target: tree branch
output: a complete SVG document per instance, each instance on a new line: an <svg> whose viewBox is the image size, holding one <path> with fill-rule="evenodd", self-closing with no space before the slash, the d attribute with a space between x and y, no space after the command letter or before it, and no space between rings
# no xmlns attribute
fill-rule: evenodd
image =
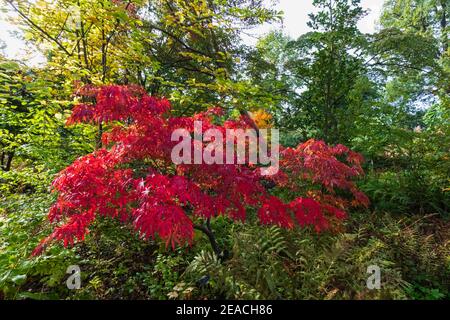
<svg viewBox="0 0 450 320"><path fill-rule="evenodd" d="M211 244L213 250L217 257L222 258L223 258L223 254L218 245L214 234L211 228L210 223L210 219L208 218L205 225L194 225L194 229L196 229L204 233L208 238Z"/></svg>
<svg viewBox="0 0 450 320"><path fill-rule="evenodd" d="M7 3L32 27L42 33L47 40L53 41L59 48L65 52L68 56L72 56L72 52L71 54L62 44L58 39L54 37L47 32L30 19L27 15L22 12L19 8L15 6L12 0L6 0Z"/></svg>

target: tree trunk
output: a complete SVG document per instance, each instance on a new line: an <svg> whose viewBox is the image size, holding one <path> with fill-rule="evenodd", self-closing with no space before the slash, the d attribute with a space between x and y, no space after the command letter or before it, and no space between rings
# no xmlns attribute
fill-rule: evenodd
<svg viewBox="0 0 450 320"><path fill-rule="evenodd" d="M210 221L209 217L204 225L194 225L194 228L202 232L207 236L213 250L215 254L222 262L228 259L228 251L226 250L221 250L217 242L214 234L211 228Z"/></svg>
<svg viewBox="0 0 450 320"><path fill-rule="evenodd" d="M4 156L5 156L3 152L2 156L2 169L7 172L8 171L10 171L13 157L14 155L14 151L10 152L7 152L6 155L6 164L5 161Z"/></svg>

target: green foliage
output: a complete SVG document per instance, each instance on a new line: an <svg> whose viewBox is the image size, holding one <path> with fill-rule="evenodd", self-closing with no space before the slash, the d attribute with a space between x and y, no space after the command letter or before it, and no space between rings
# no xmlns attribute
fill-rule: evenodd
<svg viewBox="0 0 450 320"><path fill-rule="evenodd" d="M385 145L384 153L378 158L378 163L383 163L383 170L379 167L372 170L361 187L371 199L373 207L378 211L409 214L415 214L438 213L447 217L450 211L450 194L448 190L450 168L448 158L449 135L444 130L448 130L448 126L436 132L434 130L407 134L405 139L396 145Z"/></svg>
<svg viewBox="0 0 450 320"><path fill-rule="evenodd" d="M6 59L0 58L0 148L1 166L3 171L10 171L15 164L14 158L23 166L27 165L34 171L42 171L41 165L55 173L78 155L91 150L92 146L85 141L94 135L91 128L82 128L66 129L64 123L70 112L71 102L67 100L64 90L54 78L50 81L50 74L40 70L33 70Z"/></svg>
<svg viewBox="0 0 450 320"><path fill-rule="evenodd" d="M169 97L180 114L192 113L220 103L226 107L249 107L258 104L262 100L270 100L270 94L256 88L249 88L249 81L237 76L245 49L240 37L243 31L267 22L278 20L280 13L269 7L272 1L268 1L267 6L260 0L209 1L205 0L193 1L178 0L174 1L135 1L131 2L103 0L94 2L90 1L60 0L54 2L21 0L17 1L4 0L9 10L21 17L16 23L22 27L26 37L48 58L48 68L63 78L65 86L72 88L74 83L94 84L105 83L136 83L146 88L150 94Z"/></svg>
<svg viewBox="0 0 450 320"><path fill-rule="evenodd" d="M448 46L448 26L445 22L445 18L449 16L450 8L447 1L443 0L386 0L384 4L384 9L381 19L381 23L386 26L392 26L421 33L427 35L432 35L442 40L443 47Z"/></svg>
<svg viewBox="0 0 450 320"><path fill-rule="evenodd" d="M189 295L193 293L199 297L208 297L250 299L441 299L448 296L448 276L450 271L448 257L448 242L441 243L440 236L448 237L448 230L446 235L439 234L439 230L446 232L445 225L438 226L434 235L428 228L437 222L429 218L413 218L405 220L396 220L387 215L365 214L361 213L349 222L345 234L316 237L305 230L296 234L286 233L276 228L250 228L235 230L233 237L233 258L221 264L213 254L203 251L197 254L187 269L188 279L208 279L197 289L189 290ZM366 288L367 267L371 265L379 265L382 271L382 290L370 290ZM181 293L187 288L195 288L195 281L188 283L183 282L177 292Z"/></svg>
<svg viewBox="0 0 450 320"><path fill-rule="evenodd" d="M275 299L280 297L290 288L283 286L289 284L289 278L283 267L281 257L288 254L286 242L282 234L282 230L276 227L266 228L256 234L256 228L248 228L242 228L231 236L233 245L232 258L223 264L215 256L208 252L202 251L194 258L186 271L195 280L207 275L209 279L207 285L208 289L212 291L214 295L220 298L235 299L253 299L270 298Z"/></svg>
<svg viewBox="0 0 450 320"><path fill-rule="evenodd" d="M417 216L395 218L388 214L355 213L346 225L344 233L339 235L325 234L318 236L307 230L288 232L275 227L263 228L255 225L227 224L219 220L213 222L213 227L220 238L229 235L221 244L231 247L230 259L221 262L211 251L208 242L199 235L195 250L178 249L174 252L166 252L163 246L153 242L143 242L136 236L130 237L129 227L109 219L103 219L94 226L83 245L69 251L56 245L46 255L33 260L28 256L36 244L37 235L49 231L40 229L47 207L53 200L52 195L12 196L2 203L1 222L0 226L3 245L0 251L0 288L4 298L31 299L67 298L76 299L180 299L215 298L258 299L437 299L448 298L448 281L450 272L448 223L433 216L421 217ZM77 264L82 269L82 290L68 290L65 285L67 266ZM382 290L370 290L366 288L367 267L374 264L380 266L382 271Z"/></svg>
<svg viewBox="0 0 450 320"><path fill-rule="evenodd" d="M63 282L67 267L75 258L74 251L58 248L52 248L46 256L31 259L30 255L37 243L37 238L49 231L42 228L42 223L46 216L48 207L54 199L53 195L43 194L23 195L17 194L0 199L0 275L0 295L8 299L20 299L24 298L41 299L55 299L63 297L68 291Z"/></svg>
<svg viewBox="0 0 450 320"><path fill-rule="evenodd" d="M150 242L144 242L136 235L129 237L133 232L131 226L121 224L114 220L105 218L96 223L92 228L85 242L77 250L79 260L75 263L80 266L82 278L82 285L80 290L72 291L67 297L73 299L168 299L175 285L181 281L181 275L186 267L191 256L189 252L184 249L178 249L174 252L167 252L163 243Z"/></svg>

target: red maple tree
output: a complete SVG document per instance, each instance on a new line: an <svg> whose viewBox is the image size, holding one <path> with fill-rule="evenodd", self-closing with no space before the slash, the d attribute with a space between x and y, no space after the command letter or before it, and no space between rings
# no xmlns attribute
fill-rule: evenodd
<svg viewBox="0 0 450 320"><path fill-rule="evenodd" d="M175 165L171 159L171 150L177 142L171 141L171 134L175 129L184 128L190 132L194 131L194 121L202 120L202 130L213 128L224 132L228 128L249 128L255 125L245 115L237 120L227 120L217 124L217 118L225 116L220 108L214 108L190 117L172 117L169 100L148 96L141 87L109 85L98 87L88 86L81 89L78 94L91 103L81 103L76 106L66 124L89 123L108 123L112 129L102 134L102 148L80 158L57 175L52 185L58 196L56 203L51 207L48 218L55 225L53 232L40 242L32 254L39 254L53 241L63 241L65 246L72 245L75 240L83 240L90 226L98 216L112 217L131 224L145 238L160 238L172 247L193 243L194 229L202 230L209 238L215 252L220 253L210 226L210 219L224 214L234 220L245 221L248 208L255 208L261 224L292 228L299 226L311 226L318 232L328 229L346 217L345 210L352 206L369 204L367 197L358 190L353 180L364 173L361 168L362 157L342 145L330 146L321 141L310 140L294 148L280 148L280 171L272 177L262 176L258 166L249 164L185 164ZM273 187L282 189L287 188L294 197L287 202L274 195Z"/></svg>

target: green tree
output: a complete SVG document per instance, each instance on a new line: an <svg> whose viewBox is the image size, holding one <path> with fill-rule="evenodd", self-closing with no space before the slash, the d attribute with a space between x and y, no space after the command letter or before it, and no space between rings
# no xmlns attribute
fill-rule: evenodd
<svg viewBox="0 0 450 320"><path fill-rule="evenodd" d="M89 128L65 129L64 124L64 115L70 112L71 102L61 95L62 90L60 83L55 77L38 70L34 70L16 62L0 57L0 153L1 167L3 171L12 170L13 158L19 159L18 164L25 164L33 166L42 165L55 172L68 161L72 160L77 154L91 150L92 146L83 141L85 137L89 135Z"/></svg>
<svg viewBox="0 0 450 320"><path fill-rule="evenodd" d="M365 13L358 1L341 0L337 1L324 1L313 1L319 10L316 14L311 14L309 25L313 30L294 41L280 34L271 34L259 42L257 48L250 54L248 73L256 84L264 86L266 90L274 93L278 121L289 128L297 138L319 137L334 143L351 143L356 138L363 136L374 137L369 132L378 133L390 120L391 125L395 123L403 127L414 128L419 123L413 112L420 95L431 89L441 71L436 61L438 50L435 40L419 34L408 33L395 28L386 28L375 34L362 34L357 27L357 23ZM407 82L399 79L416 79ZM401 91L404 99L399 99Z"/></svg>
<svg viewBox="0 0 450 320"><path fill-rule="evenodd" d="M149 2L143 15L143 28L157 36L153 41L145 43L145 49L153 58L155 63L150 66L140 64L136 71L138 83L147 88L150 93L169 96L174 104L175 112L182 114L191 114L212 105L219 104L226 108L239 107L244 110L256 104L255 100L261 93L256 88L252 88L247 80L240 77L240 67L245 48L241 40L242 32L265 22L270 22L278 17L278 12L265 5L262 0L238 0L226 1L220 0L172 1L162 0Z"/></svg>
<svg viewBox="0 0 450 320"><path fill-rule="evenodd" d="M395 27L405 31L409 31L426 35L430 35L440 40L441 44L441 53L447 52L449 43L449 30L448 21L450 14L450 5L447 0L385 0L381 20L382 25L386 27Z"/></svg>
<svg viewBox="0 0 450 320"><path fill-rule="evenodd" d="M300 129L305 137L312 136L324 139L332 143L348 141L348 129L352 126L354 113L350 108L357 99L354 95L368 96L370 92L370 82L367 77L364 62L364 50L367 44L367 40L357 27L357 21L366 14L357 1L339 0L315 0L314 5L320 10L315 14L310 14L310 20L308 24L312 31L293 41L279 34L270 35L259 43L254 61L258 60L258 56L270 67L254 64L251 68L250 72L255 81L271 88L272 92L279 92L283 95L279 115L288 126L293 129Z"/></svg>
<svg viewBox="0 0 450 320"><path fill-rule="evenodd" d="M202 0L188 1L184 0L120 1L103 0L99 1L67 0L49 1L5 0L18 17L17 21L25 32L25 37L45 53L49 62L47 67L65 73L69 87L77 80L83 83L136 83L145 87L152 95L169 95L179 113L193 113L195 108L203 108L221 102L225 107L234 104L250 105L249 98L253 93L248 87L248 83L239 78L237 74L244 48L240 36L243 31L265 22L269 22L279 17L279 13L264 4L262 0Z"/></svg>
<svg viewBox="0 0 450 320"><path fill-rule="evenodd" d="M48 57L46 69L55 74L62 75L66 83L66 94L73 92L81 84L117 83L121 84L136 83L142 85L153 95L170 97L174 105L174 112L180 114L191 114L212 105L219 104L228 109L236 107L242 112L260 103L260 96L270 99L267 93L251 87L249 81L239 77L240 57L245 48L240 37L242 31L262 23L272 21L278 17L278 12L265 6L262 0L198 0L194 1L178 0L137 1L105 0L98 1L68 0L48 1L4 0L17 16L16 20L25 32L25 37ZM100 148L103 124L99 122L96 144Z"/></svg>
<svg viewBox="0 0 450 320"><path fill-rule="evenodd" d="M448 21L450 14L450 6L447 0L389 0L385 2L381 19L381 23L384 28L389 29L395 28L403 34L408 34L412 38L422 36L434 41L439 50L433 50L433 56L428 55L432 60L430 72L426 72L402 75L400 73L392 82L394 89L400 88L400 94L397 95L397 99L409 102L419 100L429 108L428 114L428 118L433 117L434 122L448 123L449 118L450 100L450 88L448 84L450 79L450 73L449 28ZM420 46L416 46L415 50L421 50ZM409 95L401 94L406 91ZM439 116L442 120L437 120Z"/></svg>

